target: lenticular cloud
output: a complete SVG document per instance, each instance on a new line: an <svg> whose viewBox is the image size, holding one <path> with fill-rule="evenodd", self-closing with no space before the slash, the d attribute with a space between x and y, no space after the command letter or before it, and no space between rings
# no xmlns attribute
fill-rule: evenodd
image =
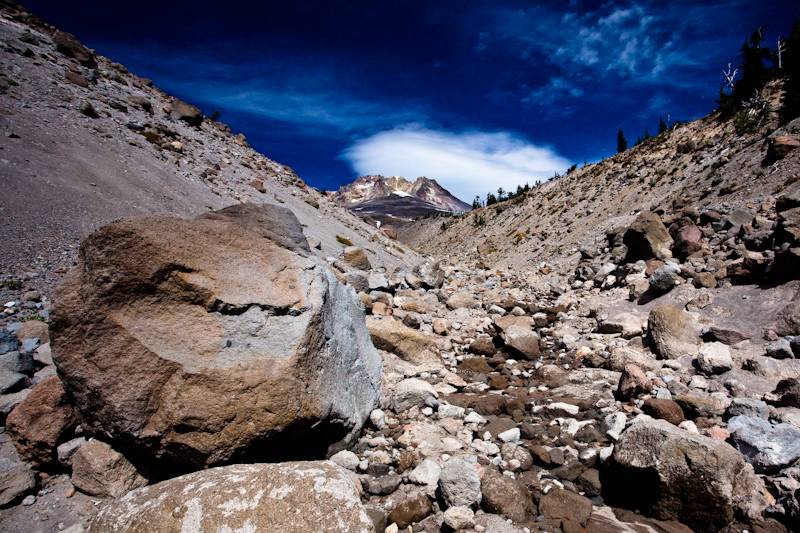
<svg viewBox="0 0 800 533"><path fill-rule="evenodd" d="M549 178L556 172L563 172L571 163L548 147L534 145L523 139L505 132L474 132L456 133L432 130L414 126L407 126L382 132L359 141L346 150L342 155L359 175L371 174L396 175L411 178L422 176L436 179L439 183L460 199L469 202L477 195L483 198L488 191L496 191L500 186L507 191L516 190L517 186Z"/></svg>

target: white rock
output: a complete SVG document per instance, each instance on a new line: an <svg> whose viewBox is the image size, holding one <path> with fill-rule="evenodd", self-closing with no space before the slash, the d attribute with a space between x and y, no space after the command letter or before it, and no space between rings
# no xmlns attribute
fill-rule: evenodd
<svg viewBox="0 0 800 533"><path fill-rule="evenodd" d="M519 428L511 428L498 434L498 438L502 441L508 443L518 442L521 436Z"/></svg>
<svg viewBox="0 0 800 533"><path fill-rule="evenodd" d="M408 476L409 482L420 485L434 485L438 483L439 478L441 471L441 467L433 459L426 459L414 468Z"/></svg>
<svg viewBox="0 0 800 533"><path fill-rule="evenodd" d="M729 346L720 342L711 342L703 345L700 349L697 359L698 364L701 370L707 374L720 374L728 371L733 368L733 361Z"/></svg>
<svg viewBox="0 0 800 533"><path fill-rule="evenodd" d="M606 431L606 434L614 440L618 440L622 432L625 428L626 422L626 414L619 412L608 414L604 419L604 427Z"/></svg>
<svg viewBox="0 0 800 533"><path fill-rule="evenodd" d="M359 465L360 461L356 454L348 450L342 450L330 457L330 460L336 464L351 471L356 471Z"/></svg>
<svg viewBox="0 0 800 533"><path fill-rule="evenodd" d="M686 420L686 421L681 422L679 425L680 428L694 434L700 434L700 433L697 427L693 421Z"/></svg>
<svg viewBox="0 0 800 533"><path fill-rule="evenodd" d="M464 408L459 406L443 403L438 406L438 416L441 418L450 417L459 418L464 417L465 412Z"/></svg>
<svg viewBox="0 0 800 533"><path fill-rule="evenodd" d="M384 428L386 424L385 414L383 410L379 409L374 409L370 414L370 420L374 427L379 430Z"/></svg>
<svg viewBox="0 0 800 533"><path fill-rule="evenodd" d="M558 411L560 410L572 415L577 415L581 409L578 406L562 402L555 402L547 405L546 408L551 411Z"/></svg>
<svg viewBox="0 0 800 533"><path fill-rule="evenodd" d="M486 419L476 412L472 411L464 417L464 423L486 424Z"/></svg>

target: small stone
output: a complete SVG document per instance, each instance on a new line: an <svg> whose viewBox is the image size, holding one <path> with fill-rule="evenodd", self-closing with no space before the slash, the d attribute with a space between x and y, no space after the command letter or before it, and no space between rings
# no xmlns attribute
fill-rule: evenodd
<svg viewBox="0 0 800 533"><path fill-rule="evenodd" d="M447 509L444 513L444 522L451 528L456 531L457 531L474 527L474 512L469 507L461 506L454 506Z"/></svg>
<svg viewBox="0 0 800 533"><path fill-rule="evenodd" d="M703 372L710 375L715 374L720 374L728 371L733 368L733 362L729 347L721 342L714 342L705 344L701 347L697 360L698 365Z"/></svg>
<svg viewBox="0 0 800 533"><path fill-rule="evenodd" d="M379 430L384 428L386 426L385 415L384 411L380 409L374 409L370 414L370 421L375 428Z"/></svg>
<svg viewBox="0 0 800 533"><path fill-rule="evenodd" d="M514 443L519 442L520 438L520 428L514 427L498 434L498 439L506 443Z"/></svg>
<svg viewBox="0 0 800 533"><path fill-rule="evenodd" d="M36 496L32 495L28 495L22 500L22 504L25 506L29 506L33 505L36 501Z"/></svg>
<svg viewBox="0 0 800 533"><path fill-rule="evenodd" d="M408 477L409 481L412 483L420 485L435 485L438 483L441 471L441 467L433 460L428 458L424 460L412 470Z"/></svg>
<svg viewBox="0 0 800 533"><path fill-rule="evenodd" d="M360 461L357 455L351 451L347 450L342 450L330 457L330 460L335 463L342 467L352 471L356 471L358 467Z"/></svg>
<svg viewBox="0 0 800 533"><path fill-rule="evenodd" d="M461 459L451 459L444 464L441 472L438 485L444 502L447 507L454 506L470 506L477 505L481 499L481 486L480 479L473 465Z"/></svg>

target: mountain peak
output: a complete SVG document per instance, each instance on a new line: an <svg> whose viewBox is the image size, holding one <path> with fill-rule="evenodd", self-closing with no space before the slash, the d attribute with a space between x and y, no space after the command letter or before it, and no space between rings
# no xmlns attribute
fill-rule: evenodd
<svg viewBox="0 0 800 533"><path fill-rule="evenodd" d="M415 198L423 204L418 206L422 212L464 212L470 209L469 205L455 197L434 179L425 177L418 177L412 181L401 176L366 175L359 177L351 184L340 187L335 196L337 203L352 209L356 208L362 204L381 199L390 199L381 203L387 207L391 207L391 198Z"/></svg>

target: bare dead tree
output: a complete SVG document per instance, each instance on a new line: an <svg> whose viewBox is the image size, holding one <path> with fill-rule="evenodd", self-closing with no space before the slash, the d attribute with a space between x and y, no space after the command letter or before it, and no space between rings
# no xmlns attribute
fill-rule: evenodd
<svg viewBox="0 0 800 533"><path fill-rule="evenodd" d="M739 70L738 68L732 68L731 62L727 64L727 70L723 70L723 74L726 80L726 84L730 91L734 90L735 83L735 79L738 74Z"/></svg>
<svg viewBox="0 0 800 533"><path fill-rule="evenodd" d="M781 70L782 68L782 56L786 49L785 42L780 35L777 41L777 57L778 69Z"/></svg>

